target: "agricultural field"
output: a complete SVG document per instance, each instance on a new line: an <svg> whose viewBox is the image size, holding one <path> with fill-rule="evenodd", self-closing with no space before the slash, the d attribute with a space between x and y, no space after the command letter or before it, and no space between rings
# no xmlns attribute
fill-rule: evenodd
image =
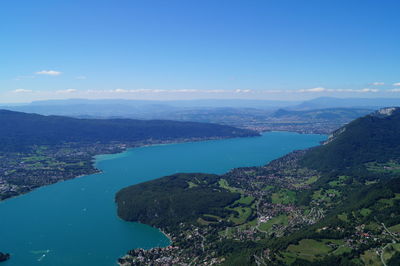
<svg viewBox="0 0 400 266"><path fill-rule="evenodd" d="M397 162L393 160L390 161L386 163L379 163L375 162L367 163L366 166L368 170L373 172L380 173L400 173L400 163Z"/></svg>
<svg viewBox="0 0 400 266"><path fill-rule="evenodd" d="M376 250L367 250L361 255L361 259L365 265L374 266L381 266L382 264L381 259L380 261L380 256L378 255Z"/></svg>
<svg viewBox="0 0 400 266"><path fill-rule="evenodd" d="M389 227L389 230L394 233L400 233L400 224L396 224L398 225L395 225L391 227Z"/></svg>
<svg viewBox="0 0 400 266"><path fill-rule="evenodd" d="M345 242L341 240L327 239L318 240L308 239L302 239L298 244L294 245L289 245L285 252L282 252L283 260L287 263L292 263L297 258L309 261L313 261L317 259L322 256L325 256L329 254L336 254L336 255L348 252L351 250L348 248L343 246Z"/></svg>
<svg viewBox="0 0 400 266"><path fill-rule="evenodd" d="M288 223L288 216L286 215L279 215L281 216L274 217L268 221L260 224L259 229L262 231L266 231L270 232L274 225L287 225Z"/></svg>
<svg viewBox="0 0 400 266"><path fill-rule="evenodd" d="M285 190L279 190L281 191L272 194L271 197L272 203L277 204L291 204L295 202L296 198L296 193L293 191L287 190L283 189Z"/></svg>

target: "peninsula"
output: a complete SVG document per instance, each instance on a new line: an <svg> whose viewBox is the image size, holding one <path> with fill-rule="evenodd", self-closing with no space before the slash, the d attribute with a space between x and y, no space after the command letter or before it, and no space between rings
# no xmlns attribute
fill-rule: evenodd
<svg viewBox="0 0 400 266"><path fill-rule="evenodd" d="M400 254L400 158L400 141L397 136L400 131L400 108L386 108L356 120L333 133L326 143L315 148L291 153L262 167L250 167L234 169L224 175L194 174L177 174L122 189L116 196L119 216L125 220L141 222L157 227L170 236L172 243L167 247L147 250L137 249L129 251L127 255L118 260L121 265L231 265L381 265L398 265Z"/></svg>

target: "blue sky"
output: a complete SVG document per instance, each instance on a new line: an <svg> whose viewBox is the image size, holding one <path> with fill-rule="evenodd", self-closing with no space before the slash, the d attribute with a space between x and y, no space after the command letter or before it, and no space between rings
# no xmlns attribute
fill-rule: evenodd
<svg viewBox="0 0 400 266"><path fill-rule="evenodd" d="M325 96L348 97L400 97L400 2L387 0L301 0L249 0L245 1L229 0L143 1L123 0L97 1L16 0L1 2L0 10L0 102L12 102L59 98L117 98L150 99L234 98L280 99L291 100Z"/></svg>

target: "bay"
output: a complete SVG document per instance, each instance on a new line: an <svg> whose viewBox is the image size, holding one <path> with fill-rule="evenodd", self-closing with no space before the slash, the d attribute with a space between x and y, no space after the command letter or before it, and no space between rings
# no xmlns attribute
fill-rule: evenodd
<svg viewBox="0 0 400 266"><path fill-rule="evenodd" d="M143 147L131 149L119 154L96 156L95 166L103 173L86 176L40 188L25 195L0 202L0 251L11 253L12 258L1 266L22 265L98 265L102 266L115 265L117 258L133 248L147 248L169 245L169 240L158 229L142 224L125 222L117 217L114 199L116 192L124 187L179 172L203 172L221 174L235 167L263 165L268 162L292 151L318 145L320 141L327 139L325 135L302 134L286 132L268 132L259 137L230 139Z"/></svg>

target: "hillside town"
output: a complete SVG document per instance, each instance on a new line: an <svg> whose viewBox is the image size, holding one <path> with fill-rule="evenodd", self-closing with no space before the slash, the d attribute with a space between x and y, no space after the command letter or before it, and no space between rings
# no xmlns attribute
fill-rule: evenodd
<svg viewBox="0 0 400 266"><path fill-rule="evenodd" d="M298 161L305 151L295 151L262 167L255 167L237 168L221 176L219 186L229 191L242 194L240 199L225 207L231 214L226 217L204 214L192 223L181 223L178 228L161 228L170 238L171 242L170 246L146 250L140 249L129 251L127 255L119 259L119 265L146 265L150 262L154 265L218 265L224 263L226 259L223 255L226 248L232 245L254 245L250 243L273 243L274 239L279 238L285 239L300 229L315 225L324 218L328 212L343 200L340 190L349 179L345 176L339 176L336 181L330 183L329 188L313 192L309 204L305 205L299 204L299 199L303 193L309 191L314 183L321 178L318 172L301 167ZM274 265L289 264L304 257L302 252L310 245L314 245L326 253L312 255L311 260L315 256L353 252L358 254L361 258L366 260L372 250L377 257L392 250L393 254L399 247L400 228L387 228L380 221L366 225L363 219L366 211L361 209L361 214L355 213L353 219L343 214L338 216L344 225L326 226L315 229L319 236L317 240L307 239L289 245L285 251L274 248L261 248L258 255L254 255L253 259L260 265L270 264ZM389 206L399 199L388 199ZM341 236L335 238L331 236Z"/></svg>

